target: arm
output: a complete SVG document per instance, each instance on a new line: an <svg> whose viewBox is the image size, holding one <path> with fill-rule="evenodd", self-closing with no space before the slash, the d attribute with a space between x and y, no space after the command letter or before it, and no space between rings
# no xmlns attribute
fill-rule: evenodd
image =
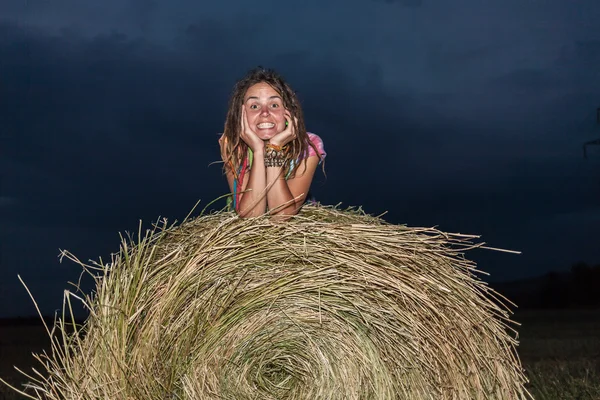
<svg viewBox="0 0 600 400"><path fill-rule="evenodd" d="M242 218L252 217L256 217L264 214L267 206L266 195L265 191L266 185L266 169L264 159L264 143L248 125L245 107L241 107L242 112L240 124L240 134L241 138L253 152L253 164L250 169L248 179L244 179L241 186L236 189L240 192L239 198L238 213ZM233 192L233 185L234 179L232 171L228 171L227 178L231 192ZM234 197L237 194L233 193Z"/></svg>
<svg viewBox="0 0 600 400"><path fill-rule="evenodd" d="M302 206L307 196L319 159L316 155L306 159L306 169L303 162L298 165L295 177L286 181L282 175L282 167L267 167L267 183L272 184L267 193L267 203L272 215L279 215L284 216L297 214Z"/></svg>
<svg viewBox="0 0 600 400"><path fill-rule="evenodd" d="M253 164L248 181L243 182L242 188L237 189L245 193L240 194L240 210L239 214L242 218L262 216L268 206L272 215L294 215L298 213L305 200L319 161L318 156L312 156L306 159L306 169L303 162L298 165L295 177L286 181L283 177L281 167L264 167L264 153L255 153ZM233 174L229 171L227 175L230 191L233 191ZM265 188L268 190L265 197Z"/></svg>
<svg viewBox="0 0 600 400"><path fill-rule="evenodd" d="M286 216L297 214L302 206L307 196L317 166L320 158L315 155L301 161L297 167L293 178L286 180L283 176L283 167L266 167L268 187L267 196L267 202L269 209L271 215ZM285 130L276 135L268 141L271 145L282 147L296 138L295 126L297 125L298 119L292 116L288 109L285 111L286 121L294 121L294 123L288 125Z"/></svg>
<svg viewBox="0 0 600 400"><path fill-rule="evenodd" d="M260 216L264 214L267 206L267 198L265 195L265 189L267 185L267 175L264 160L264 151L254 151L253 161L248 180L243 183L244 188L238 188L245 193L240 194L239 215L243 218ZM230 188L233 189L233 178L231 178Z"/></svg>

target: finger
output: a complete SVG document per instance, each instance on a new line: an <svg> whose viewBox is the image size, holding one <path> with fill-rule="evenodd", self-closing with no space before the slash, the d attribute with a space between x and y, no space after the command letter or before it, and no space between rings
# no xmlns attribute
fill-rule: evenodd
<svg viewBox="0 0 600 400"><path fill-rule="evenodd" d="M240 135L243 135L245 131L245 109L243 105L241 106L242 110L241 111L240 126L241 132L240 130Z"/></svg>
<svg viewBox="0 0 600 400"><path fill-rule="evenodd" d="M244 124L245 132L249 135L256 135L256 133L255 129L252 124L251 125L248 119L247 120L247 115L245 112L244 117Z"/></svg>
<svg viewBox="0 0 600 400"><path fill-rule="evenodd" d="M290 114L290 122L292 133L293 138L296 138L297 135L296 128L298 121L299 120L295 117L292 117L291 112ZM292 118L294 122L293 124L292 122Z"/></svg>
<svg viewBox="0 0 600 400"><path fill-rule="evenodd" d="M250 145L253 140L254 132L250 127L250 125L247 119L247 114L244 106L244 109L242 117L242 137L247 144Z"/></svg>

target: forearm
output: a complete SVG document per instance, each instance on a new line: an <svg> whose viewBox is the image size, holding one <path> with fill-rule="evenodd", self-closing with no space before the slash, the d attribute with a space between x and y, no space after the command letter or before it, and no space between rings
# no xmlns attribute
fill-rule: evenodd
<svg viewBox="0 0 600 400"><path fill-rule="evenodd" d="M267 205L267 199L265 195L265 191L267 184L264 160L264 153L260 152L254 152L252 167L250 170L248 182L244 191L241 197L239 208L239 215L244 218L260 216L265 213Z"/></svg>
<svg viewBox="0 0 600 400"><path fill-rule="evenodd" d="M280 167L266 167L266 176L267 184L269 187L267 194L267 204L271 214L274 215L295 215L298 211L296 201L293 196L283 175L282 168Z"/></svg>

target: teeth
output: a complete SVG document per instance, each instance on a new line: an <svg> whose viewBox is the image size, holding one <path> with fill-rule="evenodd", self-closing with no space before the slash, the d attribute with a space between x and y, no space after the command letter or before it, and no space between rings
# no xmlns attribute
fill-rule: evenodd
<svg viewBox="0 0 600 400"><path fill-rule="evenodd" d="M275 124L271 123L262 123L257 125L257 127L260 129L266 129L271 128L275 126Z"/></svg>

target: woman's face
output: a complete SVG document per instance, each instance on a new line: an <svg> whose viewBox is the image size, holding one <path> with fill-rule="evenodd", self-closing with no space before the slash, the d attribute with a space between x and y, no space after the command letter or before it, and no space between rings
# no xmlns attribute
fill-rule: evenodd
<svg viewBox="0 0 600 400"><path fill-rule="evenodd" d="M285 124L286 120L285 113L285 109L283 105L283 100L276 90L272 88L269 84L263 82L253 85L248 89L244 98L244 105L249 125L252 130L256 133L258 137L265 141L270 139L277 134L281 132L286 128Z"/></svg>

